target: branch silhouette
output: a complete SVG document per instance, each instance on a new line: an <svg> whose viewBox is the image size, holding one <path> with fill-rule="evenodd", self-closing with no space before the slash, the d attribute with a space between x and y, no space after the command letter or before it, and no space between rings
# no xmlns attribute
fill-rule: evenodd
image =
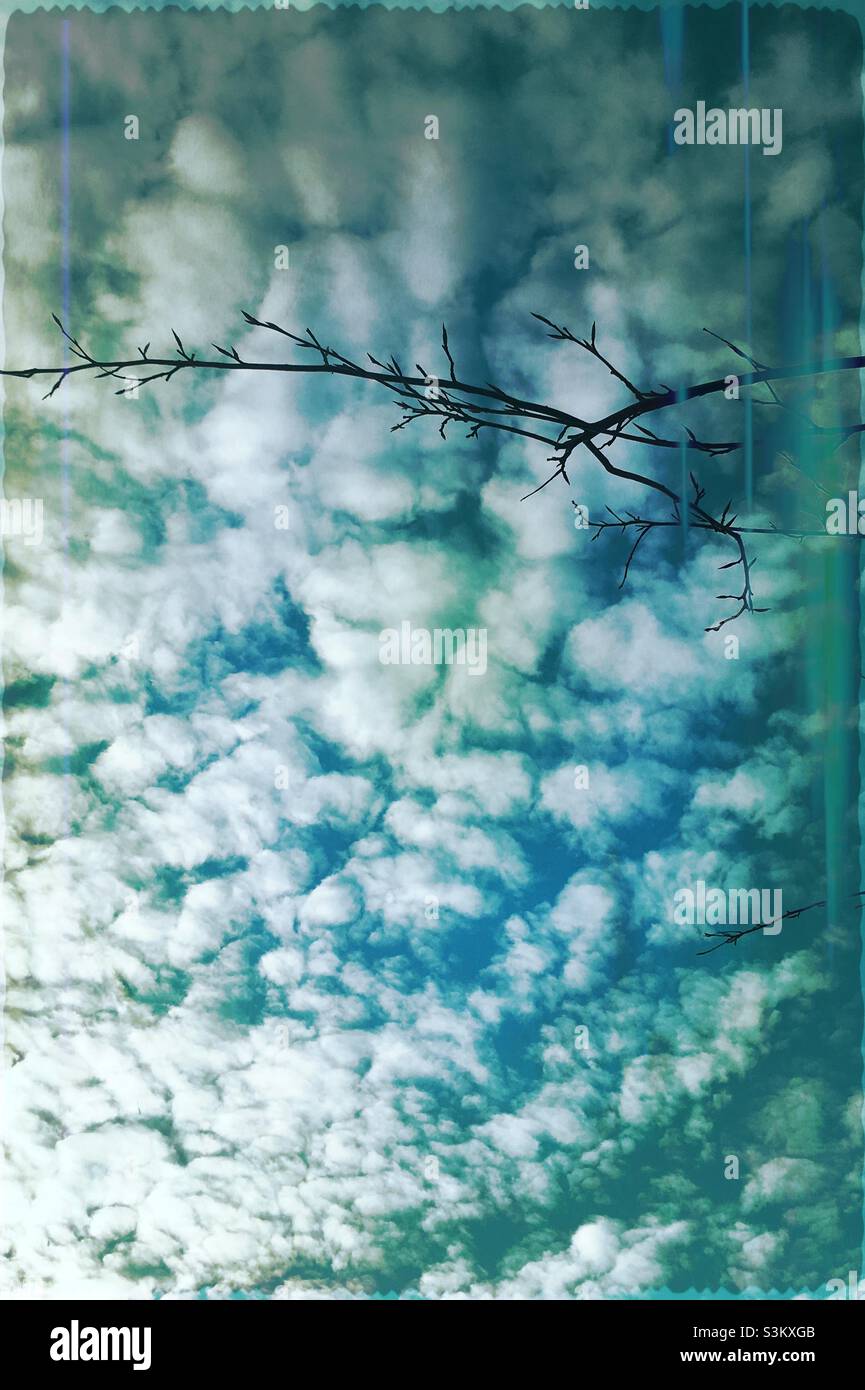
<svg viewBox="0 0 865 1390"><path fill-rule="evenodd" d="M449 370L443 380L415 362L416 376L404 370L394 355L384 361L367 353L367 362L356 361L321 341L309 327L301 335L243 310L246 325L281 335L313 360L294 362L251 361L241 357L236 347L211 344L219 356L213 360L189 351L174 329L175 354L169 357L151 357L150 342L138 348L136 358L98 359L52 314L75 363L2 370L1 375L19 379L54 378L43 399L51 399L70 377L86 373L120 382L115 395L137 394L141 387L168 381L183 372L252 372L318 374L365 380L394 394L401 414L392 431L400 431L419 420L434 419L444 440L449 428L466 426L466 438L477 439L482 429L519 436L550 447L551 473L522 500L535 495L559 477L570 487L569 465L577 450L583 449L612 477L627 480L665 498L670 507L663 516L622 515L608 507L611 519L593 523L593 541L610 529L635 533L620 585L624 584L641 543L651 532L684 525L729 544L734 556L718 570L738 569L741 590L716 596L737 606L705 631L716 631L746 614L769 611L756 605L751 573L756 559L748 553L744 536L770 534L799 540L827 532L739 525L730 500L717 516L706 506L706 490L690 471L691 494L686 497L650 473L616 466L609 456L612 446L623 441L646 450L682 450L717 458L741 447L738 440L701 441L687 425L677 437L661 436L642 422L647 417L728 389L729 375L675 390L665 384L649 390L637 386L599 350L595 323L588 338L580 338L569 329L540 314L533 314L552 340L577 346L604 367L632 397L625 405L601 418L589 420L546 403L524 399L492 383L462 381L444 324L440 344ZM770 398L753 397L754 403L788 410L816 436L835 440L835 449L865 428L860 422L834 427L820 426L782 400L773 383L863 369L865 357L855 356L788 366L769 366L713 331L704 329L753 369L736 377L739 389L765 385Z"/></svg>
<svg viewBox="0 0 865 1390"><path fill-rule="evenodd" d="M740 939L784 920L795 920L804 914L816 908L827 906L827 899L816 901L798 908L790 909L768 923L760 923L741 929L725 929L715 932L703 932L704 939L720 938L715 945L698 952L698 956L708 955L727 945L735 946ZM857 890L846 900L861 907L861 900L865 895L865 890Z"/></svg>

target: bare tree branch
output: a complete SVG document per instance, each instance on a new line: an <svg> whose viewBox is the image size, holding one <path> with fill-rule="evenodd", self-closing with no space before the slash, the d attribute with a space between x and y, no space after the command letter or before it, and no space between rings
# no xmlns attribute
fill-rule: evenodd
<svg viewBox="0 0 865 1390"><path fill-rule="evenodd" d="M596 323L585 340L542 314L533 314L554 341L572 343L587 352L627 390L632 400L598 420L587 420L550 404L517 397L495 384L460 380L444 323L440 343L450 375L443 383L416 363L417 376L407 374L393 355L384 361L367 353L368 363L355 361L323 341L308 327L301 335L243 310L244 322L287 339L313 360L298 362L247 361L235 348L212 343L219 359L198 358L171 329L177 351L173 357L151 357L149 341L133 359L98 360L52 315L76 362L70 365L4 369L1 375L27 380L42 376L55 378L45 398L50 399L71 375L90 372L98 378L112 377L122 382L115 394L128 395L157 381L169 381L182 371L325 374L357 379L381 386L396 397L402 412L392 431L400 431L422 419L434 419L444 440L450 427L464 426L467 439L477 439L483 429L524 438L549 447L551 471L525 498L532 497L558 478L570 485L569 462L581 447L609 474L663 496L672 506L669 517L618 516L595 524L594 540L607 529L636 529L619 587L625 583L640 545L651 531L682 524L683 515L695 531L710 533L734 548L734 558L719 568L739 568L743 587L738 593L717 596L738 606L705 630L714 632L745 615L768 611L756 605L751 576L756 557L748 555L743 535L770 534L798 540L827 533L738 525L729 503L718 517L704 504L705 490L691 473L693 496L685 497L651 473L618 466L608 455L619 442L660 450L686 450L717 458L740 447L738 441L701 441L689 426L681 426L687 440L661 436L641 421L650 415L725 391L730 377L726 376L675 390L665 385L651 391L639 387L598 348ZM773 383L862 370L865 358L860 356L788 366L769 366L728 339L707 329L708 333L753 369L736 377L740 389L766 386L771 399L752 398L758 403L790 411L814 436L837 440L835 448L865 428L861 423L821 427L781 399ZM798 468L788 453L781 456Z"/></svg>
<svg viewBox="0 0 865 1390"><path fill-rule="evenodd" d="M698 956L708 955L727 945L736 945L741 939L778 922L797 919L805 913L817 908L826 906L828 900L822 899L785 912L778 918L769 923L760 923L741 929L725 929L715 932L703 932L704 939L720 938L715 945L698 952ZM857 890L848 900L862 906L861 900L865 895L865 890Z"/></svg>

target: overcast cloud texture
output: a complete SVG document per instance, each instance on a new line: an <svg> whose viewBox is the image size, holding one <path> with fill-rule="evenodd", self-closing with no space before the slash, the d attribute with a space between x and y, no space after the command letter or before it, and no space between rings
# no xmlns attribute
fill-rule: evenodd
<svg viewBox="0 0 865 1390"><path fill-rule="evenodd" d="M662 1297L691 1288L826 1296L826 1281L861 1267L862 1150L858 919L818 912L703 959L699 929L672 924L673 892L699 878L723 887L781 887L786 908L856 886L857 597L849 544L761 541L754 584L772 611L715 633L728 551L652 536L621 591L622 541L575 530L571 505L642 507L642 492L575 458L571 482L519 501L546 473L543 447L487 433L474 442L420 423L393 435L394 402L365 383L267 375L186 376L125 400L107 382L71 381L47 403L33 384L6 384L5 494L45 499L44 543L6 542L4 586L6 1080L3 1275L6 1296L510 1299ZM670 120L677 105L743 105L739 8L669 15L523 8L518 13L341 11L13 16L6 35L4 188L7 364L61 360L50 314L64 307L62 24L70 26L68 294L71 329L102 353L223 343L261 360L286 358L287 340L244 326L240 309L319 335L345 351L444 366L438 344L444 319L460 373L595 417L624 402L619 384L575 347L548 342L532 309L587 333L641 386L712 378L734 367L704 326L741 341L746 321L742 149L671 148ZM785 110L782 154L750 156L753 350L769 361L806 359L821 328L836 355L857 352L862 205L859 26L849 17L787 10L751 13L750 104ZM488 671L381 665L378 632L406 620L416 627L486 627ZM763 431L755 442L756 516L822 525L824 499ZM674 485L695 466L718 508L744 490L742 456L715 460L669 453L655 464ZM682 417L711 437L741 432L744 405L728 401ZM811 462L824 487L847 487L844 454ZM816 408L831 420L839 383L822 382ZM637 445L617 445L621 465L645 464ZM589 246L590 270L574 270L575 245ZM124 139L126 115L139 116L140 139Z"/></svg>

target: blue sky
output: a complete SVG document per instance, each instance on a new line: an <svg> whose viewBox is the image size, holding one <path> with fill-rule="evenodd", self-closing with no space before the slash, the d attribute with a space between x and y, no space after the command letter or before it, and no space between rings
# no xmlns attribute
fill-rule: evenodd
<svg viewBox="0 0 865 1390"><path fill-rule="evenodd" d="M6 1040L14 1063L5 1092L10 1287L85 1297L623 1298L696 1289L812 1293L858 1266L861 1241L861 1011L855 917L817 913L703 959L699 932L672 923L674 891L700 878L725 887L780 886L786 906L845 891L857 873L855 746L857 617L848 548L761 540L755 580L770 611L716 635L719 550L650 537L623 590L621 542L575 530L571 504L642 506L639 490L608 480L587 455L564 484L520 501L545 476L543 450L524 440L440 438L432 425L392 433L394 403L368 385L301 377L200 375L119 399L104 382L76 381L43 405L31 385L6 386L5 491L45 498L45 543L5 548ZM703 326L740 340L746 320L742 149L670 149L666 134L676 105L742 100L738 12L689 12L680 42L653 12L399 13L319 10L303 14L76 16L70 20L70 304L74 330L98 351L235 342L243 356L280 361L280 339L244 325L241 311L319 333L347 352L437 363L443 319L462 374L597 417L623 402L618 383L576 348L546 340L531 310L589 332L632 380L683 383L733 370ZM860 51L853 21L786 11L752 15L751 101L785 110L783 155L750 158L753 346L771 360L809 356L821 324L835 355L858 351L861 182ZM59 352L50 318L62 289L60 17L14 17L7 29L4 172L7 359L29 363ZM379 633L408 619L416 627L485 627L487 672L380 664ZM821 493L781 457L780 438L757 431L755 519L820 517ZM743 461L697 459L714 505L744 491ZM686 417L706 433L742 426L741 401ZM846 487L851 460L806 459L827 487ZM831 420L840 389L829 382L809 404ZM590 270L574 270L574 245L590 247ZM128 113L141 121L138 141L122 138ZM681 458L659 463L678 485Z"/></svg>

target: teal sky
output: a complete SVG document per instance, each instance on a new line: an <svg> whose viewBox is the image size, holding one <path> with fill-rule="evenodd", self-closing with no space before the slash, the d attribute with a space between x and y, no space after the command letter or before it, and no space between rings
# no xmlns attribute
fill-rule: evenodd
<svg viewBox="0 0 865 1390"><path fill-rule="evenodd" d="M422 422L394 435L394 402L368 384L299 376L187 374L124 400L105 382L78 379L45 403L32 383L5 386L5 495L44 498L44 543L6 542L4 567L6 1040L6 1277L9 1287L54 1297L665 1298L690 1290L826 1295L826 1281L862 1267L860 923L844 902L858 882L858 611L856 542L760 539L754 585L771 612L707 634L724 613L728 552L678 533L647 539L623 589L623 542L575 530L572 506L641 508L642 491L575 457L570 481L519 501L546 476L544 447L487 432L474 442ZM97 353L232 343L248 358L283 361L288 341L245 326L241 310L319 335L344 351L439 366L442 320L461 374L595 418L623 403L620 384L576 347L546 340L532 310L588 334L632 381L683 386L736 368L708 327L776 363L858 352L863 198L860 27L840 13L757 10L750 15L749 103L784 110L783 153L671 146L676 107L745 105L739 6L661 17L657 11L286 12L14 15L6 28L3 172L7 364L61 360L54 311ZM815 449L791 420L722 400L677 417L708 438L752 433L753 523L820 528L826 497L856 485L855 454ZM724 888L781 888L786 908L829 895L830 908L701 959L699 930L673 924L674 892L701 879ZM408 620L416 627L485 627L487 672L380 664L379 632ZM693 467L716 508L747 495L746 454L714 459L672 451L652 464L673 487ZM825 424L858 413L857 384L824 377L789 398ZM63 115L63 23L69 26L68 138ZM618 443L619 466L644 466L645 451Z"/></svg>

